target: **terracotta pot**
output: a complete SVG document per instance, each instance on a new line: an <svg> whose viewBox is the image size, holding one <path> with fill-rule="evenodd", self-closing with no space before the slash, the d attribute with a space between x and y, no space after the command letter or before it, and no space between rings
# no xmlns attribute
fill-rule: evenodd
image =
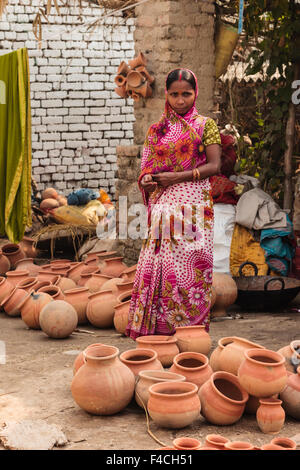
<svg viewBox="0 0 300 470"><path fill-rule="evenodd" d="M245 412L247 414L251 414L256 415L256 413L260 405L259 401L261 397L257 397L250 395L249 394L249 398L246 404L244 413ZM278 398L278 394L276 394L271 397L276 399Z"/></svg>
<svg viewBox="0 0 300 470"><path fill-rule="evenodd" d="M282 399L283 403L283 407L286 413L290 416L300 421L300 365L297 369L297 374L292 374L288 375L287 382L286 386L280 394L280 398Z"/></svg>
<svg viewBox="0 0 300 470"><path fill-rule="evenodd" d="M16 286L16 287L24 290L27 292L29 292L33 290L37 290L35 286L39 283L35 277L28 277L25 279L20 281Z"/></svg>
<svg viewBox="0 0 300 470"><path fill-rule="evenodd" d="M139 101L140 99L140 95L131 89L126 87L126 91L127 90L130 97L135 101Z"/></svg>
<svg viewBox="0 0 300 470"><path fill-rule="evenodd" d="M146 80L144 83L143 83L139 86L134 89L135 93L139 94L145 98L151 97L152 95L152 89L150 85Z"/></svg>
<svg viewBox="0 0 300 470"><path fill-rule="evenodd" d="M43 286L36 290L38 292L43 292L48 294L54 300L65 300L65 297L61 290L58 286L54 285L49 285L51 286Z"/></svg>
<svg viewBox="0 0 300 470"><path fill-rule="evenodd" d="M143 408L147 406L149 398L149 387L155 383L168 382L182 382L186 380L184 376L179 374L173 373L168 371L158 370L143 370L139 372L138 377L139 377L135 388L135 399L138 405Z"/></svg>
<svg viewBox="0 0 300 470"><path fill-rule="evenodd" d="M258 348L260 349L264 347L260 345L247 340L243 338L232 336L234 337L226 337L222 338L218 341L218 345L212 353L210 357L210 365L214 371L223 370L221 367L225 367L227 372L233 373L237 375L238 368L240 364L244 358L244 351L251 348L251 349ZM225 354L223 354L224 350L229 347ZM222 361L220 364L220 357L222 353ZM233 364L230 362L233 361Z"/></svg>
<svg viewBox="0 0 300 470"><path fill-rule="evenodd" d="M240 451L247 450L254 450L254 446L250 443L242 441L234 441L230 442L229 440L224 446L224 450L236 450Z"/></svg>
<svg viewBox="0 0 300 470"><path fill-rule="evenodd" d="M285 449L280 446L272 444L268 443L270 444L266 444L260 447L262 448L259 449L264 450L288 450L286 449Z"/></svg>
<svg viewBox="0 0 300 470"><path fill-rule="evenodd" d="M145 82L146 84L145 78L140 72L136 71L130 71L127 76L127 82L129 87L136 88L143 84ZM121 85L125 84L123 83L119 84Z"/></svg>
<svg viewBox="0 0 300 470"><path fill-rule="evenodd" d="M92 274L95 274L100 273L100 270L97 264L96 265L88 266L82 271L81 276L77 284L80 287L84 287L86 282L91 278ZM97 263L97 259L96 257L96 261Z"/></svg>
<svg viewBox="0 0 300 470"><path fill-rule="evenodd" d="M107 276L100 273L101 274L96 273L91 275L90 279L87 280L85 284L85 287L88 288L90 293L94 293L99 292L102 286L107 280L111 279L111 276Z"/></svg>
<svg viewBox="0 0 300 470"><path fill-rule="evenodd" d="M126 81L126 77L122 76L124 75L118 74L117 74L114 79L115 82L118 87L123 87L121 86L125 85Z"/></svg>
<svg viewBox="0 0 300 470"><path fill-rule="evenodd" d="M154 350L148 349L138 349L134 349L125 351L120 355L120 359L126 366L130 368L136 378L140 372L146 370L163 370L162 364L160 362L157 358L157 354Z"/></svg>
<svg viewBox="0 0 300 470"><path fill-rule="evenodd" d="M25 254L22 248L17 244L16 244L9 243L2 246L2 252L8 259L12 268L14 268L17 261L21 260L21 259L25 258Z"/></svg>
<svg viewBox="0 0 300 470"><path fill-rule="evenodd" d="M135 278L137 268L137 264L133 266L132 267L128 268L123 271L122 272L119 277L122 279L126 280L126 282L133 282Z"/></svg>
<svg viewBox="0 0 300 470"><path fill-rule="evenodd" d="M104 267L104 262L99 262L97 255L92 256L94 257L90 257L84 261L86 268L91 267L92 267L100 269L100 267Z"/></svg>
<svg viewBox="0 0 300 470"><path fill-rule="evenodd" d="M175 373L180 374L186 377L186 381L194 383L199 388L209 379L213 372L209 364L208 358L204 354L200 353L188 352L180 353L174 357L173 364L170 369L170 371Z"/></svg>
<svg viewBox="0 0 300 470"><path fill-rule="evenodd" d="M177 345L177 338L173 336L155 335L150 335L148 336L141 336L136 339L136 348L149 348L155 350L158 354L158 358L164 367L169 367L172 365L174 357L180 352Z"/></svg>
<svg viewBox="0 0 300 470"><path fill-rule="evenodd" d="M123 86L119 86L114 89L115 93L119 95L120 97L124 98L128 97L128 94L127 93L125 83Z"/></svg>
<svg viewBox="0 0 300 470"><path fill-rule="evenodd" d="M124 293L117 297L117 302L118 302L114 308L114 315L113 320L114 326L117 332L124 335L127 327L128 321L128 317L131 301L131 291L129 291Z"/></svg>
<svg viewBox="0 0 300 470"><path fill-rule="evenodd" d="M59 276L51 271L41 270L40 270L38 274L37 279L39 281L49 281L52 285L52 283L55 284L55 283L58 279Z"/></svg>
<svg viewBox="0 0 300 470"><path fill-rule="evenodd" d="M117 257L113 258L107 258L103 261L105 261L105 265L101 270L101 274L107 275L113 277L118 277L127 266L123 263L122 262L123 257Z"/></svg>
<svg viewBox="0 0 300 470"><path fill-rule="evenodd" d="M19 282L23 280L26 280L29 276L29 272L26 270L20 271L22 270L17 270L19 271L10 271L6 273L7 278L10 283L15 287L16 287Z"/></svg>
<svg viewBox="0 0 300 470"><path fill-rule="evenodd" d="M75 289L77 286L77 284L72 280L66 277L62 276L57 276L57 278L53 283L53 285L58 286L61 290L63 293L67 290Z"/></svg>
<svg viewBox="0 0 300 470"><path fill-rule="evenodd" d="M131 69L133 69L139 66L146 66L147 62L146 58L142 52L140 52L137 57L136 57L128 62L129 65Z"/></svg>
<svg viewBox="0 0 300 470"><path fill-rule="evenodd" d="M183 428L193 423L200 416L201 404L197 392L197 385L187 382L169 382L167 383L157 383L150 386L149 389L148 411L150 416L156 424L162 427L174 429L178 429Z"/></svg>
<svg viewBox="0 0 300 470"><path fill-rule="evenodd" d="M175 336L177 339L177 344L180 352L196 352L208 355L211 348L211 339L209 335L205 330L205 325L196 325L194 326L177 327L176 330Z"/></svg>
<svg viewBox="0 0 300 470"><path fill-rule="evenodd" d="M1 303L11 294L14 289L14 286L4 277L0 277L0 303Z"/></svg>
<svg viewBox="0 0 300 470"><path fill-rule="evenodd" d="M101 286L100 290L111 290L115 296L116 295L118 297L120 295L117 287L118 284L123 284L123 280L118 277L114 277L105 281ZM128 290L130 289L125 289Z"/></svg>
<svg viewBox="0 0 300 470"><path fill-rule="evenodd" d="M279 433L285 421L285 413L282 407L281 408L282 401L278 399L270 398L259 399L260 405L257 411L256 416L257 422L260 429L263 433L270 434L275 434Z"/></svg>
<svg viewBox="0 0 300 470"><path fill-rule="evenodd" d="M50 262L50 266L52 267L53 265L60 264L64 264L66 263L72 265L74 264L68 259L55 259L51 261Z"/></svg>
<svg viewBox="0 0 300 470"><path fill-rule="evenodd" d="M97 252L98 263L99 262L103 263L105 259L110 258L108 259L117 257L117 251L104 251L100 252Z"/></svg>
<svg viewBox="0 0 300 470"><path fill-rule="evenodd" d="M40 266L34 264L33 258L25 258L16 262L16 271L19 270L27 270L29 274L29 276L34 276L35 278L38 274L40 270Z"/></svg>
<svg viewBox="0 0 300 470"><path fill-rule="evenodd" d="M40 281L36 279L36 283L33 288L33 292L34 291L36 292L39 288L49 286L52 284L48 281Z"/></svg>
<svg viewBox="0 0 300 470"><path fill-rule="evenodd" d="M205 445L211 448L223 450L226 443L230 441L226 438L218 434L210 434L206 436L206 438Z"/></svg>
<svg viewBox="0 0 300 470"><path fill-rule="evenodd" d="M226 316L226 310L229 306L233 304L237 298L238 293L236 284L232 277L228 274L213 272L213 281L212 285L216 291L216 298L215 303L211 312L211 317Z"/></svg>
<svg viewBox="0 0 300 470"><path fill-rule="evenodd" d="M41 292L42 293L31 291L23 300L20 306L21 315L22 319L26 325L30 328L35 329L40 329L39 317L41 311L44 306L53 301L52 297L49 294Z"/></svg>
<svg viewBox="0 0 300 470"><path fill-rule="evenodd" d="M52 272L52 264L48 263L46 264L42 264L44 265L40 266L40 271L43 272Z"/></svg>
<svg viewBox="0 0 300 470"><path fill-rule="evenodd" d="M210 423L218 425L229 425L238 421L241 417L244 411L245 405L248 398L248 393L244 390L242 388L237 377L234 375L227 372L219 371L213 374L200 388L199 395L202 407L202 414Z"/></svg>
<svg viewBox="0 0 300 470"><path fill-rule="evenodd" d="M155 78L151 75L149 73L146 67L144 66L138 66L136 69L137 71L141 73L148 82L150 84L152 84L155 80Z"/></svg>
<svg viewBox="0 0 300 470"><path fill-rule="evenodd" d="M0 251L0 275L4 275L7 271L9 271L11 267L9 259Z"/></svg>
<svg viewBox="0 0 300 470"><path fill-rule="evenodd" d="M29 237L24 236L19 245L24 252L26 257L29 258L36 258L38 254L38 251L36 247L35 246L35 240Z"/></svg>
<svg viewBox="0 0 300 470"><path fill-rule="evenodd" d="M53 188L47 188L42 192L41 196L43 200L46 199L51 198L56 199L58 198L58 194L56 190Z"/></svg>
<svg viewBox="0 0 300 470"><path fill-rule="evenodd" d="M284 390L287 380L287 374L285 366L285 360L283 356L273 351L265 349L260 350L256 349L250 349L244 352L245 358L241 364L238 371L238 376L241 386L251 395L262 398L271 396Z"/></svg>
<svg viewBox="0 0 300 470"><path fill-rule="evenodd" d="M21 312L19 307L22 301L27 294L26 290L20 289L15 287L7 297L2 301L1 306L7 315L12 317L16 317L21 315Z"/></svg>
<svg viewBox="0 0 300 470"><path fill-rule="evenodd" d="M300 361L300 354L298 351L297 353L297 348L300 348L300 340L294 340L288 345L284 347L279 349L277 352L283 356L285 357L285 365L287 370L293 373L296 371L292 362L293 358L295 359L295 362Z"/></svg>
<svg viewBox="0 0 300 470"><path fill-rule="evenodd" d="M90 296L89 290L85 287L80 287L64 291L65 301L72 305L76 311L78 316L78 324L83 324L87 322L87 307L89 300L89 294Z"/></svg>
<svg viewBox="0 0 300 470"><path fill-rule="evenodd" d="M71 266L71 267L68 272L68 278L72 279L76 284L80 279L81 274L83 270L87 267L85 263L81 262L75 265Z"/></svg>
<svg viewBox="0 0 300 470"><path fill-rule="evenodd" d="M75 375L81 366L85 363L84 358L84 351L86 351L93 348L98 346L102 346L102 343L94 343L90 345L78 354L74 362L73 367L73 375Z"/></svg>
<svg viewBox="0 0 300 470"><path fill-rule="evenodd" d="M129 73L130 69L126 63L125 61L122 61L119 66L116 73L121 74L125 76Z"/></svg>
<svg viewBox="0 0 300 470"><path fill-rule="evenodd" d="M77 313L73 306L66 302L62 300L54 300L50 302L41 309L39 320L41 329L51 338L65 338L69 336L75 329L77 325L78 319Z"/></svg>
<svg viewBox="0 0 300 470"><path fill-rule="evenodd" d="M283 437L276 437L271 440L270 444L277 445L286 450L296 450L297 445L296 442L291 439Z"/></svg>
<svg viewBox="0 0 300 470"><path fill-rule="evenodd" d="M114 309L117 304L117 299L110 290L105 290L107 291L102 291L89 295L89 300L87 306L87 310L86 314L88 319L91 324L99 328L108 328L113 326Z"/></svg>
<svg viewBox="0 0 300 470"><path fill-rule="evenodd" d="M131 370L120 361L118 357L119 350L116 347L104 345L93 348L92 352L84 352L85 364L81 367L73 378L71 385L71 389L72 395L76 403L83 409L91 414L100 415L111 415L117 413L126 407L133 397L135 384L135 378Z"/></svg>
<svg viewBox="0 0 300 470"><path fill-rule="evenodd" d="M56 274L59 275L66 277L68 277L68 273L71 268L71 265L67 263L61 264L56 263L52 265L51 266L51 271Z"/></svg>
<svg viewBox="0 0 300 470"><path fill-rule="evenodd" d="M177 438L173 440L174 449L179 450L199 450L200 446L201 448L201 443L198 439L185 437L180 437L182 438Z"/></svg>

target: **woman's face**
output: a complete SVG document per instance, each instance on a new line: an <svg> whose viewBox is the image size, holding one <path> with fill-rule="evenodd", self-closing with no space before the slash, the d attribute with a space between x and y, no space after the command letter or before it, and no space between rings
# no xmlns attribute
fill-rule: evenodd
<svg viewBox="0 0 300 470"><path fill-rule="evenodd" d="M194 90L191 84L185 80L177 81L173 82L167 91L167 100L170 105L175 112L180 115L185 115L190 109L193 105L195 100L196 95Z"/></svg>

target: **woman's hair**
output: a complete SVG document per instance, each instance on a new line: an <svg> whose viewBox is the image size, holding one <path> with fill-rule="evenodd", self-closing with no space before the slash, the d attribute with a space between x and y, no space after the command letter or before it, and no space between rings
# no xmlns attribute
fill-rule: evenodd
<svg viewBox="0 0 300 470"><path fill-rule="evenodd" d="M194 75L189 71L186 69L176 69L172 71L171 71L168 76L166 82L166 86L167 90L168 90L173 82L178 81L184 80L188 82L196 92L196 83Z"/></svg>

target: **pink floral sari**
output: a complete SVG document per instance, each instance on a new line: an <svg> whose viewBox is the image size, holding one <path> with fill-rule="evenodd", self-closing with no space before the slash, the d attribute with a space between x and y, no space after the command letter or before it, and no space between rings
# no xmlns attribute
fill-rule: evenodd
<svg viewBox="0 0 300 470"><path fill-rule="evenodd" d="M125 334L134 339L143 335L173 335L176 327L203 324L209 331L209 317L211 298L213 256L213 204L209 179L174 184L165 188L159 187L148 196L140 185L141 178L148 173L153 174L165 171L186 171L200 166L206 163L205 149L202 143L202 136L207 118L199 115L194 104L188 113L183 117L176 114L166 101L165 110L159 122L149 128L145 142L141 165L141 172L138 182L143 195L144 202L148 209L148 237L143 243L137 267L129 313L129 322ZM177 233L187 233L187 236L177 236ZM200 213L200 219L195 216Z"/></svg>

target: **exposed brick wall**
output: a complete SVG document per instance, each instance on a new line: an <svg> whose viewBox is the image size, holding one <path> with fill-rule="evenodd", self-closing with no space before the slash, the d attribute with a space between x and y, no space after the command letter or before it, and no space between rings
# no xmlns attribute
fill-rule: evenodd
<svg viewBox="0 0 300 470"><path fill-rule="evenodd" d="M134 120L132 100L119 98L114 91L114 77L118 66L122 60L129 61L134 55L134 19L108 18L91 33L86 33L83 26L70 33L70 30L81 24L78 9L62 10L66 15L59 17L54 15L50 17L50 26L44 23L42 49L40 50L32 32L32 23L37 10L38 0L33 0L31 7L28 0L23 0L20 6L18 0L10 0L6 13L0 21L0 55L22 47L27 47L29 55L31 80L33 175L41 190L50 184L65 194L69 193L73 187L78 188L85 182L91 188L104 188L115 200L115 174L117 167L116 145L129 145L133 143L133 124ZM98 7L82 8L84 22L88 23L103 14ZM120 24L112 27L113 22Z"/></svg>

